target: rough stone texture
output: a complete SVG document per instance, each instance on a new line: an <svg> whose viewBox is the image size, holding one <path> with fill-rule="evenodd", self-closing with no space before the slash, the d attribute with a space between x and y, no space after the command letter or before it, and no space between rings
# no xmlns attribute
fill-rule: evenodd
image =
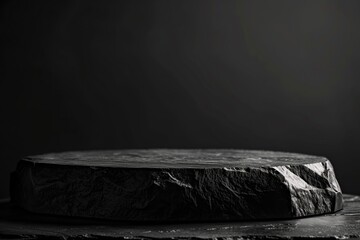
<svg viewBox="0 0 360 240"><path fill-rule="evenodd" d="M299 154L259 151L229 150L123 150L121 151L72 152L34 156L21 160L12 176L11 191L12 201L27 210L37 213L122 220L143 221L207 221L293 218L334 212L342 209L342 195L331 165L326 158Z"/></svg>
<svg viewBox="0 0 360 240"><path fill-rule="evenodd" d="M344 194L344 209L334 214L294 219L291 220L236 222L179 223L136 224L127 222L89 219L70 217L62 217L45 215L33 214L23 210L7 202L0 202L0 239L57 239L62 240L66 239L70 240L83 239L133 239L137 240L164 239L184 239L204 240L211 239L215 240L250 239L256 240L261 239L339 239L360 238L360 197Z"/></svg>

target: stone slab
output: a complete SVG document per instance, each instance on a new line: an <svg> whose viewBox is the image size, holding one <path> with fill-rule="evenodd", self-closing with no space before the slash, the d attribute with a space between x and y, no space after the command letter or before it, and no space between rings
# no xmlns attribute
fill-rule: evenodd
<svg viewBox="0 0 360 240"><path fill-rule="evenodd" d="M21 160L12 176L11 187L12 201L28 211L47 214L133 221L220 221L274 219L285 219L332 213L342 209L342 194L329 159L322 157L300 154L263 151L213 149L209 150L180 150L157 149L153 150L126 150L55 153L28 157Z"/></svg>

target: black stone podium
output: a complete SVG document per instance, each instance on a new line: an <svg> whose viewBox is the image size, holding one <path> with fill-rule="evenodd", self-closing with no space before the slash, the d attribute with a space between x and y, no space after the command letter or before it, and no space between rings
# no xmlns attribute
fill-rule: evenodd
<svg viewBox="0 0 360 240"><path fill-rule="evenodd" d="M28 157L21 160L11 178L11 202L3 201L0 205L0 237L4 238L37 239L50 237L56 239L150 239L165 238L176 239L251 239L332 238L351 238L360 236L360 197L342 194L329 159L322 157L291 153L262 151L209 149L205 150L184 150L152 149L150 150L128 150L73 152L55 153Z"/></svg>

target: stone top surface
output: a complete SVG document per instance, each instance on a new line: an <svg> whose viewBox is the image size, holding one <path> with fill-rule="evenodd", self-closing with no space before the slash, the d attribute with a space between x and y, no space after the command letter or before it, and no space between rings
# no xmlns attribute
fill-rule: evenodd
<svg viewBox="0 0 360 240"><path fill-rule="evenodd" d="M323 162L327 162L326 158L322 157L293 153L265 151L247 150L215 149L190 150L174 149L153 149L149 150L141 149L135 150L116 150L94 151L86 151L70 152L54 153L31 156L22 160L34 163L62 165L88 166L99 167L136 168L197 168L201 169L208 168L222 168L226 167L233 168L260 167L271 167L289 165L302 165Z"/></svg>

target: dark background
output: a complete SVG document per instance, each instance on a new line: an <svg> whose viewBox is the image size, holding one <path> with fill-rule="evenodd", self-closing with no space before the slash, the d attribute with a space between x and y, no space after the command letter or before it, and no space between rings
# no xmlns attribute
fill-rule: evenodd
<svg viewBox="0 0 360 240"><path fill-rule="evenodd" d="M229 148L278 150L327 156L332 162L344 192L360 194L360 165L358 152L360 135L360 94L360 1L163 1L5 1L1 8L1 138L0 197L8 196L9 174L23 155L70 150L132 148Z"/></svg>

